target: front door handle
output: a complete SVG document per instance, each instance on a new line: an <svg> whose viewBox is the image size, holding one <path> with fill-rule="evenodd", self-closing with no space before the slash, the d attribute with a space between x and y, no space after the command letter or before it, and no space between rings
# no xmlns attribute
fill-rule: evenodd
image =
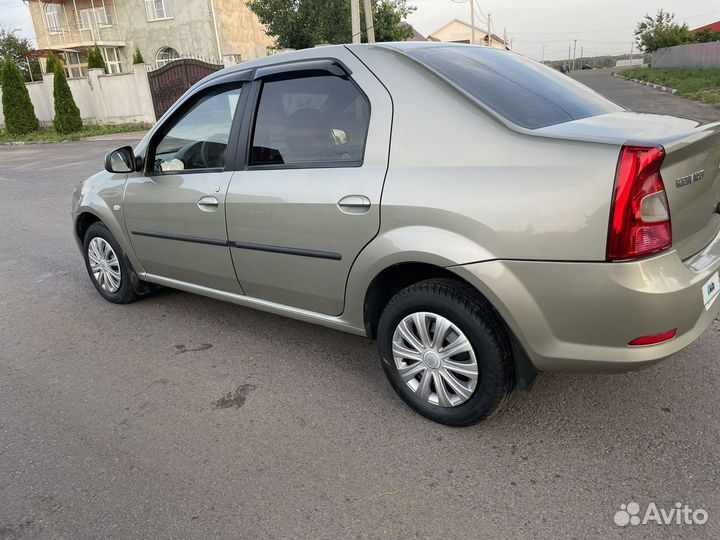
<svg viewBox="0 0 720 540"><path fill-rule="evenodd" d="M216 197L212 196L203 196L197 203L198 207L202 210L207 212L209 211L213 211L217 210L219 202Z"/></svg>
<svg viewBox="0 0 720 540"><path fill-rule="evenodd" d="M345 213L350 214L362 214L368 212L371 207L371 202L369 198L363 195L349 195L344 197L337 203L340 210Z"/></svg>

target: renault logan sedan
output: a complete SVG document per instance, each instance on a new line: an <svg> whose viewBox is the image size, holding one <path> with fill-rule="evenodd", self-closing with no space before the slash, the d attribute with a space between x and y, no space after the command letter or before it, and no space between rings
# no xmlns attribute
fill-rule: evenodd
<svg viewBox="0 0 720 540"><path fill-rule="evenodd" d="M629 112L563 75L511 52L453 44L406 43L325 47L285 54L219 71L196 84L160 120L135 149L123 147L107 155L105 170L82 183L73 194L74 232L95 288L105 299L122 305L150 292L158 284L376 338L382 366L393 388L410 407L435 421L458 426L479 422L497 409L516 386L528 387L537 371L564 370L601 372L632 370L666 358L696 340L718 313L720 250L720 124L700 125L691 120Z"/></svg>

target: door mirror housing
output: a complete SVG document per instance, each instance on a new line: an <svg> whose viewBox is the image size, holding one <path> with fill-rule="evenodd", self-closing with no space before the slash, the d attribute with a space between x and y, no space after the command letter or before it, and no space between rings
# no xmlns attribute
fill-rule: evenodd
<svg viewBox="0 0 720 540"><path fill-rule="evenodd" d="M105 157L105 170L112 173L129 173L138 170L138 165L132 147L128 146L125 146L107 153Z"/></svg>

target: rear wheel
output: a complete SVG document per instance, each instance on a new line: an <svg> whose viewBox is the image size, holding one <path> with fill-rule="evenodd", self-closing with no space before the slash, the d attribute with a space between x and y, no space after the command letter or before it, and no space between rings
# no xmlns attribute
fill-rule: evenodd
<svg viewBox="0 0 720 540"><path fill-rule="evenodd" d="M378 340L382 365L390 383L399 395L411 408L434 421L453 426L466 426L482 421L493 413L504 401L511 392L513 384L512 360L507 338L493 310L483 302L471 288L459 282L445 279L434 279L420 282L404 289L394 296L384 310L379 321Z"/></svg>
<svg viewBox="0 0 720 540"><path fill-rule="evenodd" d="M130 303L138 298L132 286L131 279L131 267L117 241L106 226L100 222L96 222L89 227L86 233L84 241L84 255L87 271L97 291L108 301L119 304Z"/></svg>

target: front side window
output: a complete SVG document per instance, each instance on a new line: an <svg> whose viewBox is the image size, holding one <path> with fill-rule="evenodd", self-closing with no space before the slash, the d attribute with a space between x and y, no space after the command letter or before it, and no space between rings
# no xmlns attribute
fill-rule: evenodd
<svg viewBox="0 0 720 540"><path fill-rule="evenodd" d="M158 68L163 66L175 60L180 59L180 54L174 49L170 47L164 47L159 49L156 55L156 64Z"/></svg>
<svg viewBox="0 0 720 540"><path fill-rule="evenodd" d="M362 163L370 115L370 107L366 98L349 79L336 76L318 76L264 82L257 111L250 165L346 164L350 166Z"/></svg>
<svg viewBox="0 0 720 540"><path fill-rule="evenodd" d="M154 153L154 172L163 172L204 169L215 169L224 167L228 143L232 124L241 90L239 86L213 90L204 95L166 131L157 144Z"/></svg>
<svg viewBox="0 0 720 540"><path fill-rule="evenodd" d="M63 10L63 6L55 4L48 4L46 7L46 15L47 27L49 32L55 34L62 33L63 29L61 19L64 14Z"/></svg>
<svg viewBox="0 0 720 540"><path fill-rule="evenodd" d="M148 21L168 19L173 17L172 10L171 0L145 0L146 16Z"/></svg>

